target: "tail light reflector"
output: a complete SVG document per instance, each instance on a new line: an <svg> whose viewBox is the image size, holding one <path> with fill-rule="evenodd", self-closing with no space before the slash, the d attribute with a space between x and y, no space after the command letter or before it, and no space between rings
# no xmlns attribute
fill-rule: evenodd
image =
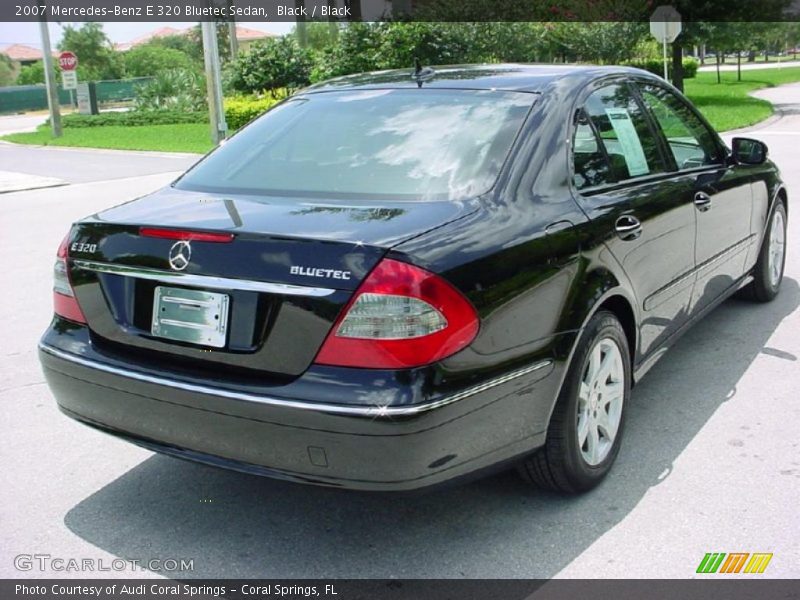
<svg viewBox="0 0 800 600"><path fill-rule="evenodd" d="M467 299L449 283L435 274L409 264L386 258L378 265L361 285L334 325L316 358L315 363L336 366L393 369L417 367L436 362L461 350L471 343L479 329L478 315Z"/></svg>
<svg viewBox="0 0 800 600"><path fill-rule="evenodd" d="M69 233L58 247L57 258L54 265L54 281L53 290L54 312L61 317L79 323L85 324L86 320L76 299L69 277L67 265Z"/></svg>

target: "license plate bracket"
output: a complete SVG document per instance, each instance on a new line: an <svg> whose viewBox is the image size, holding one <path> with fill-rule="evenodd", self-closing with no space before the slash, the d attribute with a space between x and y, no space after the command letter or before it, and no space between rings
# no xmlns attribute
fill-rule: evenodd
<svg viewBox="0 0 800 600"><path fill-rule="evenodd" d="M151 334L156 337L217 348L223 348L226 344L230 300L228 295L219 293L162 286L157 286L154 291L153 312L151 327Z"/></svg>

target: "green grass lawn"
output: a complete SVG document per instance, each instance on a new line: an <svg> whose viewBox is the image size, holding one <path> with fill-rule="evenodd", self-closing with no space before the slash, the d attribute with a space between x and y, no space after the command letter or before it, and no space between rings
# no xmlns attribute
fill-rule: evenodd
<svg viewBox="0 0 800 600"><path fill-rule="evenodd" d="M751 97L748 93L762 88L800 81L800 67L777 69L749 70L742 71L742 82L736 81L736 72L721 72L722 83L717 84L716 72L699 72L695 78L686 80L685 93L704 114L719 132L748 126L763 120L774 112L769 102Z"/></svg>
<svg viewBox="0 0 800 600"><path fill-rule="evenodd" d="M3 140L23 144L61 146L103 148L112 149L204 153L211 149L209 125L201 124L154 125L148 126L111 126L64 129L64 136L54 139L48 126L42 126L36 132L12 134L2 137Z"/></svg>
<svg viewBox="0 0 800 600"><path fill-rule="evenodd" d="M771 115L773 111L769 102L750 97L748 93L761 88L800 81L800 67L777 69L749 70L742 71L742 82L736 81L736 72L721 72L722 83L716 84L716 72L699 72L696 78L686 80L686 94L705 115L719 132L748 126L763 120ZM49 128L42 126L37 132L13 134L0 138L7 141L25 144L141 150L204 153L211 148L208 124L177 124L127 127L113 126L82 128L65 128L63 138L52 139Z"/></svg>

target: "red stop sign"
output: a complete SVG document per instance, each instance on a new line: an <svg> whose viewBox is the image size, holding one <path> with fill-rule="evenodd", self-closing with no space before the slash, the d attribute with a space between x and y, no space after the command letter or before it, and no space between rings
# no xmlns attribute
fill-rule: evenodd
<svg viewBox="0 0 800 600"><path fill-rule="evenodd" d="M78 60L77 56L73 53L69 51L65 51L60 54L58 59L60 68L65 71L71 71L76 69L78 65Z"/></svg>

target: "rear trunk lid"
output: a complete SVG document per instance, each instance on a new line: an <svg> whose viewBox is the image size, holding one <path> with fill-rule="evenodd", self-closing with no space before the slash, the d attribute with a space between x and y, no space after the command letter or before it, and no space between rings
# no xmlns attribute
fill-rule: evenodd
<svg viewBox="0 0 800 600"><path fill-rule="evenodd" d="M392 246L473 212L474 202L404 202L369 205L269 197L223 196L168 188L154 194L105 211L77 223L72 229L69 247L70 274L76 295L87 319L94 343L106 351L181 370L219 377L296 377L309 367L336 318L360 283ZM225 242L193 240L191 234L201 232L233 234ZM171 238L143 235L142 228L187 232Z"/></svg>

